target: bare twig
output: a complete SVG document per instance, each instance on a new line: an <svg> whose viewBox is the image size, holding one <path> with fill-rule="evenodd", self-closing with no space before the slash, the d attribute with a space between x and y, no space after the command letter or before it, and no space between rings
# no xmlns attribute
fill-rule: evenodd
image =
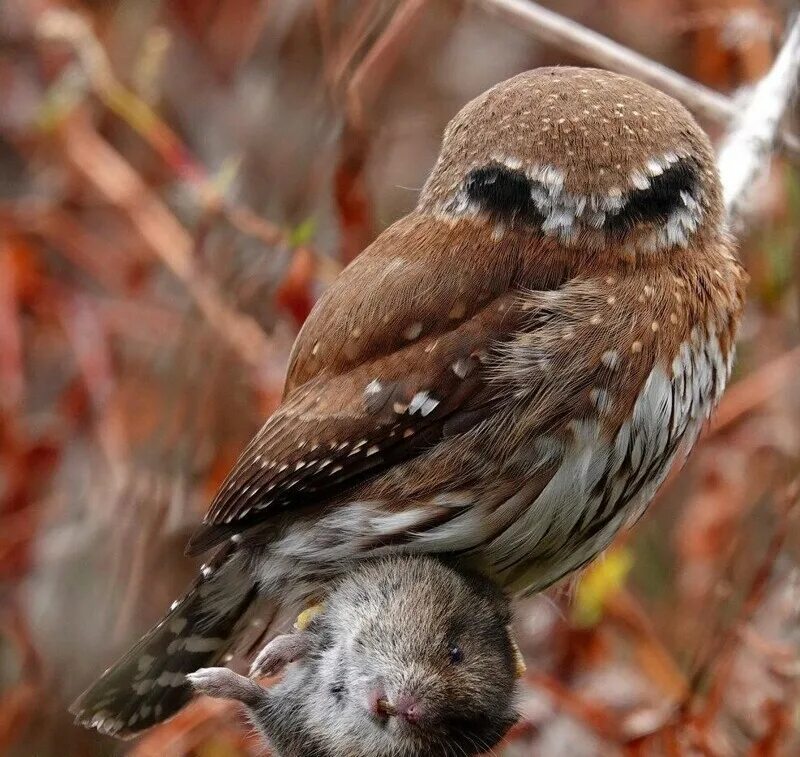
<svg viewBox="0 0 800 757"><path fill-rule="evenodd" d="M418 20L428 6L426 0L407 0L399 8L378 40L371 48L353 75L347 89L347 101L348 113L357 129L363 126L365 115L365 108L374 98L376 94L383 86L390 72L395 66L417 24Z"/></svg>
<svg viewBox="0 0 800 757"><path fill-rule="evenodd" d="M16 281L15 263L10 243L0 235L0 417L6 412L18 409L25 395L25 374L20 321L18 314L19 306Z"/></svg>
<svg viewBox="0 0 800 757"><path fill-rule="evenodd" d="M800 15L795 20L771 69L757 84L744 110L737 115L735 123L725 140L719 153L719 165L726 207L730 216L737 215L747 198L748 190L765 165L776 141L780 123L796 89L800 70Z"/></svg>
<svg viewBox="0 0 800 757"><path fill-rule="evenodd" d="M686 697L688 686L686 677L679 667L673 656L667 648L651 620L634 595L623 589L609 598L605 608L608 615L617 625L631 633L634 640L637 658L644 672L655 682L659 684L667 704L675 705Z"/></svg>
<svg viewBox="0 0 800 757"><path fill-rule="evenodd" d="M331 92L337 92L341 87L356 58L380 23L382 15L381 10L376 4L364 3L357 8L339 40L334 40L332 25L332 0L317 0L315 5L322 49L323 73L327 86Z"/></svg>
<svg viewBox="0 0 800 757"><path fill-rule="evenodd" d="M110 144L82 119L73 119L64 130L63 139L64 153L69 164L110 203L121 210L128 218L142 240L153 253L158 256L183 284L197 307L211 325L244 362L257 369L262 368L270 345L267 336L253 319L231 307L224 299L215 282L200 271L192 255L192 238L166 206L143 182L138 174Z"/></svg>
<svg viewBox="0 0 800 757"><path fill-rule="evenodd" d="M594 732L601 737L615 743L621 743L623 735L619 717L603 704L587 701L555 677L544 672L530 671L525 675L528 682L547 693L552 700L554 705Z"/></svg>
<svg viewBox="0 0 800 757"><path fill-rule="evenodd" d="M698 715L698 721L706 725L716 715L724 700L732 672L735 652L743 629L750 623L758 608L762 606L775 565L792 527L796 521L798 506L800 502L800 479L794 479L778 496L776 507L777 521L770 542L754 575L748 592L736 617L730 625L728 634L719 641L716 654L695 676L697 680L711 668L716 668L716 674L708 678L714 683L707 695L704 711ZM698 688L693 686L694 692Z"/></svg>
<svg viewBox="0 0 800 757"><path fill-rule="evenodd" d="M353 72L344 92L344 125L340 142L341 154L334 176L334 196L340 220L340 259L346 264L356 257L372 239L372 210L365 184L364 171L371 135L368 115L374 101L400 60L406 45L428 5L424 0L404 0L393 13L388 23ZM361 33L353 37L348 36L341 44L340 62L351 60L362 37ZM357 19L360 27L367 22L362 13ZM345 69L340 67L333 76L339 76ZM325 78L330 82L332 78L329 73ZM326 63L326 71L330 70L330 64Z"/></svg>
<svg viewBox="0 0 800 757"><path fill-rule="evenodd" d="M180 138L149 104L122 83L114 73L105 50L85 18L71 10L51 9L42 14L37 24L37 33L41 39L60 41L71 46L89 86L94 93L107 108L128 124L195 193L199 203L204 209L218 212L242 233L258 239L268 246L289 245L288 235L281 227L257 216L252 210L229 203L204 166L199 162Z"/></svg>
<svg viewBox="0 0 800 757"><path fill-rule="evenodd" d="M125 293L130 272L131 262L125 252L113 246L109 246L91 230L87 229L75 220L74 216L57 205L28 199L11 202L0 202L0 227L22 235L40 237L50 242L55 251L110 292Z"/></svg>
<svg viewBox="0 0 800 757"><path fill-rule="evenodd" d="M568 51L600 66L633 76L651 84L676 98L697 114L712 121L727 125L737 114L738 108L732 99L684 76L569 19L526 0L474 0L488 12L511 22L546 43ZM800 161L800 139L791 133L781 132L779 139L782 150L795 161Z"/></svg>

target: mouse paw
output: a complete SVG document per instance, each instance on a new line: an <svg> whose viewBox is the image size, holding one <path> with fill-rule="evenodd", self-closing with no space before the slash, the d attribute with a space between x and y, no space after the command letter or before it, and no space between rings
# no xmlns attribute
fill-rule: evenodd
<svg viewBox="0 0 800 757"><path fill-rule="evenodd" d="M187 679L196 693L203 694L215 698L222 698L233 699L245 702L249 702L263 694L262 689L254 682L242 676L227 668L221 667L214 667L210 668L202 668L192 673L187 675Z"/></svg>
<svg viewBox="0 0 800 757"><path fill-rule="evenodd" d="M275 637L261 650L252 664L249 673L250 677L260 677L273 675L280 671L284 666L302 657L308 649L309 641L306 634L299 632Z"/></svg>

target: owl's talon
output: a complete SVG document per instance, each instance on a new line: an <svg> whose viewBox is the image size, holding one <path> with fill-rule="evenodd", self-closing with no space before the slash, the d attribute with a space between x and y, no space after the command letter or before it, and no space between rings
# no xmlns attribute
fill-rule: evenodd
<svg viewBox="0 0 800 757"><path fill-rule="evenodd" d="M313 605L307 608L298 614L293 627L298 631L305 631L315 617L323 612L325 608L324 603L320 602Z"/></svg>
<svg viewBox="0 0 800 757"><path fill-rule="evenodd" d="M527 666L513 631L509 625L507 629L514 659L516 676L519 678L523 678L527 671Z"/></svg>

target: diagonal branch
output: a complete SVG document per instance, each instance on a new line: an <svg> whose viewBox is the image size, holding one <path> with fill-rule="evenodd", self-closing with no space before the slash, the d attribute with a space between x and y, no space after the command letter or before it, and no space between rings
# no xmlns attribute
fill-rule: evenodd
<svg viewBox="0 0 800 757"><path fill-rule="evenodd" d="M215 281L200 270L193 255L192 238L167 207L144 183L141 178L116 150L100 136L84 119L73 118L62 132L64 156L71 167L112 205L124 213L147 248L161 260L183 284L195 304L211 326L245 363L256 369L263 368L265 359L269 352L269 339L254 319L238 311L226 302Z"/></svg>
<svg viewBox="0 0 800 757"><path fill-rule="evenodd" d="M490 13L506 20L530 33L543 42L577 55L594 64L638 78L675 97L697 114L712 121L727 125L736 116L739 109L732 99L687 77L565 17L526 0L473 0ZM780 147L793 161L800 162L800 139L793 134L783 131L779 138Z"/></svg>
<svg viewBox="0 0 800 757"><path fill-rule="evenodd" d="M725 205L731 218L739 215L748 196L748 191L768 161L779 134L779 126L796 90L800 73L800 15L795 18L779 53L770 70L757 84L744 108L737 116L719 151L719 167L723 188Z"/></svg>
<svg viewBox="0 0 800 757"><path fill-rule="evenodd" d="M121 119L145 141L174 173L180 177L195 193L202 209L221 213L240 232L259 240L268 247L278 245L289 246L288 235L281 227L260 217L248 208L228 202L223 193L181 139L150 105L123 84L114 73L108 55L85 18L72 10L59 8L45 10L37 20L36 30L40 39L64 42L72 48L89 87L106 107Z"/></svg>

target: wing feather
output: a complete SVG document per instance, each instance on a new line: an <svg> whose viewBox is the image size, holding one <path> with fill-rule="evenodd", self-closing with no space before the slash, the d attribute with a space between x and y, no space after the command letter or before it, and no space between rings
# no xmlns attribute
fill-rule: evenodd
<svg viewBox="0 0 800 757"><path fill-rule="evenodd" d="M290 393L280 408L270 417L229 474L187 550L192 554L203 551L233 535L259 524L288 508L325 505L345 493L348 489L433 446L447 434L462 433L485 419L491 410L487 365L491 351L513 334L521 314L515 306L519 295L512 291L492 301L473 316L451 327L340 375L319 374Z"/></svg>

